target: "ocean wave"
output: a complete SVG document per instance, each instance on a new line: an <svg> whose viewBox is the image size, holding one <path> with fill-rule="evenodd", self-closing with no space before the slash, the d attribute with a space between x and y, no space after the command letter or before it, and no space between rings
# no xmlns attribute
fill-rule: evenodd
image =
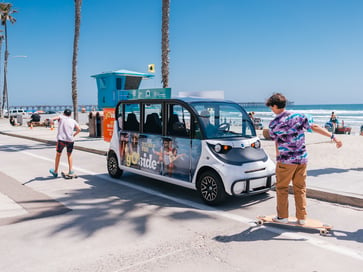
<svg viewBox="0 0 363 272"><path fill-rule="evenodd" d="M311 114L322 114L331 116L332 110L317 110L311 109L313 110L292 110L290 111L297 112ZM333 112L337 115L355 114L353 115L363 115L363 110L337 110Z"/></svg>
<svg viewBox="0 0 363 272"><path fill-rule="evenodd" d="M352 128L352 133L359 133L362 125L363 125L363 110L341 110L339 111L334 111L338 118L339 123L342 124L344 121L344 125ZM331 110L313 109L307 110L291 110L291 111L305 114L309 114L312 116L315 123L323 127L330 120ZM268 127L269 122L276 116L270 111L255 111L255 117L261 118L264 125L264 127Z"/></svg>

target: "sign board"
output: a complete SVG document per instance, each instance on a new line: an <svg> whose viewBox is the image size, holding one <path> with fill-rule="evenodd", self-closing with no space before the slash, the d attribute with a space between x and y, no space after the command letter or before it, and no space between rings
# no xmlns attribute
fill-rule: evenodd
<svg viewBox="0 0 363 272"><path fill-rule="evenodd" d="M171 88L152 88L150 89L141 89L123 90L119 91L119 95L118 99L121 100L143 99L167 99L171 98Z"/></svg>
<svg viewBox="0 0 363 272"><path fill-rule="evenodd" d="M113 108L104 108L103 110L104 114L103 127L103 131L104 141L109 142L110 142L112 137L114 124L115 118L115 109Z"/></svg>

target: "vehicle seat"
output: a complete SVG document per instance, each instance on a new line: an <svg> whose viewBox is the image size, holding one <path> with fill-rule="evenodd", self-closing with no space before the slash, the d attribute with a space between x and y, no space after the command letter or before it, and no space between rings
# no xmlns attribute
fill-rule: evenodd
<svg viewBox="0 0 363 272"><path fill-rule="evenodd" d="M161 126L161 122L156 112L151 114L147 115L146 121L144 125L144 132L146 133L150 133L161 134L162 130Z"/></svg>
<svg viewBox="0 0 363 272"><path fill-rule="evenodd" d="M161 132L162 124L161 119L160 119L158 114L154 112L153 114L152 112L152 115L157 125L158 129L160 129L160 134Z"/></svg>
<svg viewBox="0 0 363 272"><path fill-rule="evenodd" d="M125 123L124 129L126 130L135 131L139 131L139 123L138 121L135 113L129 113L127 116L127 121Z"/></svg>
<svg viewBox="0 0 363 272"><path fill-rule="evenodd" d="M168 134L172 136L176 136L183 137L188 136L184 123L180 122L177 114L172 114L169 119L168 124Z"/></svg>

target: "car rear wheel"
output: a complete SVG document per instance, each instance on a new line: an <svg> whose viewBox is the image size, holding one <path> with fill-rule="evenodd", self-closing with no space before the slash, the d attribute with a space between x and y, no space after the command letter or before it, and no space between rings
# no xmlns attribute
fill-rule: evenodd
<svg viewBox="0 0 363 272"><path fill-rule="evenodd" d="M111 150L108 154L107 159L107 167L109 175L113 178L119 178L122 176L123 172L119 167L118 164L118 160L116 154L112 151Z"/></svg>
<svg viewBox="0 0 363 272"><path fill-rule="evenodd" d="M224 187L221 179L219 175L213 171L208 170L204 172L199 176L198 181L198 190L201 197L204 202L209 205L216 205L222 202L226 197L226 195Z"/></svg>

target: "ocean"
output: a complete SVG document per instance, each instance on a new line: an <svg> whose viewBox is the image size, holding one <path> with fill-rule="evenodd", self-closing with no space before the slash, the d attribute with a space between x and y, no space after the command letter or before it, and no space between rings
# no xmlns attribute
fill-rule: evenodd
<svg viewBox="0 0 363 272"><path fill-rule="evenodd" d="M334 111L338 118L339 124L342 124L344 121L344 125L352 128L351 134L356 135L360 133L360 129L363 124L363 104L333 104L311 105L293 105L286 106L286 109L297 112L311 115L315 123L324 127L325 123L329 121L331 113ZM246 112L254 112L256 117L261 118L263 122L264 128L267 128L270 121L274 118L274 114L272 113L270 109L265 106L259 106L255 107L245 107Z"/></svg>

